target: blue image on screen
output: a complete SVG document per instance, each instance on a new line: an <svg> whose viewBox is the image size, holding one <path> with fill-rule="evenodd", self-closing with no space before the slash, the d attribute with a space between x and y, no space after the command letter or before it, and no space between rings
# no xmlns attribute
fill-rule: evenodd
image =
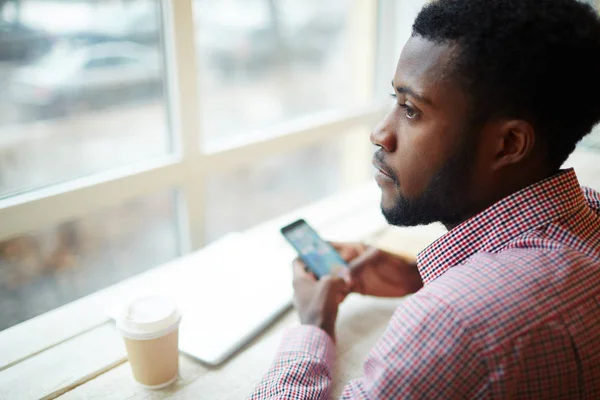
<svg viewBox="0 0 600 400"><path fill-rule="evenodd" d="M329 244L322 240L314 230L306 224L301 224L294 229L288 232L287 236L299 253L301 258L315 274L319 278L323 276L328 275L333 271L337 271L348 266L337 252L331 248Z"/></svg>

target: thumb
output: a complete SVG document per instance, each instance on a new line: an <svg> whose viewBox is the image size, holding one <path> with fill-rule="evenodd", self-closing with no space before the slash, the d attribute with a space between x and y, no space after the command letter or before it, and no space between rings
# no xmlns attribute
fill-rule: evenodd
<svg viewBox="0 0 600 400"><path fill-rule="evenodd" d="M336 277L328 276L323 278L324 282L322 283L328 286L328 290L331 300L335 301L337 304L341 303L348 294L350 290L349 284L341 277Z"/></svg>
<svg viewBox="0 0 600 400"><path fill-rule="evenodd" d="M357 277L361 274L366 266L373 262L373 260L377 253L378 249L374 247L370 247L360 255L353 260L348 266L350 271L350 275L352 278Z"/></svg>

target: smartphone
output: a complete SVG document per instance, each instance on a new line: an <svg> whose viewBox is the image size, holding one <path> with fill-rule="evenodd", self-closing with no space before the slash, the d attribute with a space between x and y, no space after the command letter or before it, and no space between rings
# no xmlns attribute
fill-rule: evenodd
<svg viewBox="0 0 600 400"><path fill-rule="evenodd" d="M300 258L306 265L311 272L319 279L325 276L333 273L338 274L340 270L347 267L347 263L343 259L339 253L327 242L323 240L311 226L304 219L300 219L280 229L285 238L297 251Z"/></svg>

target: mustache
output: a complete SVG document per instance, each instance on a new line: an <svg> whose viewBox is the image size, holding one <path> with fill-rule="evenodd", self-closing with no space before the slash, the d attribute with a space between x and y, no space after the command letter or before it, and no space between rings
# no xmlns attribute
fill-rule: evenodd
<svg viewBox="0 0 600 400"><path fill-rule="evenodd" d="M398 183L397 176L394 170L385 163L385 157L384 150L380 148L375 152L373 157L376 167L391 177L395 183Z"/></svg>

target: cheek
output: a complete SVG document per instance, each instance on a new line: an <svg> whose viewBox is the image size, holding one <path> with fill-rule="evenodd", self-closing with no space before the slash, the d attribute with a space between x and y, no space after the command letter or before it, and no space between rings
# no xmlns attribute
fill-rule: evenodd
<svg viewBox="0 0 600 400"><path fill-rule="evenodd" d="M424 123L412 126L405 122L398 133L398 144L397 151L392 162L400 183L400 193L409 198L415 198L422 194L429 184L431 180L443 165L444 161L450 157L452 145L447 139L450 135L446 135L444 127Z"/></svg>

